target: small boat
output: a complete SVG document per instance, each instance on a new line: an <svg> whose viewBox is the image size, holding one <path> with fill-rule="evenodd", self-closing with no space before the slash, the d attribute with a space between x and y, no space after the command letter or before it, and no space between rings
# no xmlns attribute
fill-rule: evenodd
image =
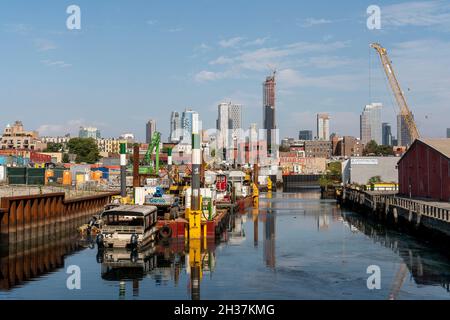
<svg viewBox="0 0 450 320"><path fill-rule="evenodd" d="M156 206L122 205L104 211L101 216L101 232L97 235L96 242L99 247L110 248L139 248L151 242L155 241L157 230L156 226L157 220L157 210Z"/></svg>

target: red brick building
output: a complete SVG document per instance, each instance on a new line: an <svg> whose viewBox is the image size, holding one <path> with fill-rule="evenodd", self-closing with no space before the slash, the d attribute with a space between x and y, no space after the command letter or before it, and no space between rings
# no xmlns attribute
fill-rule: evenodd
<svg viewBox="0 0 450 320"><path fill-rule="evenodd" d="M450 201L450 139L420 139L415 141L409 149L403 156L398 163L400 194L420 198L426 198L445 202Z"/></svg>

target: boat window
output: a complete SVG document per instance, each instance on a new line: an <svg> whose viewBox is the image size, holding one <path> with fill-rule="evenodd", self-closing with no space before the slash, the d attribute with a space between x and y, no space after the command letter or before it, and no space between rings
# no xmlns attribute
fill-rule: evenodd
<svg viewBox="0 0 450 320"><path fill-rule="evenodd" d="M142 216L121 215L115 214L107 214L109 215L104 215L103 219L105 220L106 225L113 226L143 226L144 224L144 220Z"/></svg>

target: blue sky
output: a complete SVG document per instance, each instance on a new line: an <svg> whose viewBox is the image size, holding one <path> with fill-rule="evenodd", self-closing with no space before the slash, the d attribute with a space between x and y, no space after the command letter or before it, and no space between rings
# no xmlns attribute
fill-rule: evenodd
<svg viewBox="0 0 450 320"><path fill-rule="evenodd" d="M388 49L399 79L423 136L435 137L444 136L446 127L450 127L449 113L450 89L450 1L297 1L234 0L224 1L201 0L195 1L113 1L51 0L43 1L3 0L0 4L0 127L21 118L27 128L39 130L41 134L52 135L77 132L79 125L99 126L103 136L116 136L124 132L133 132L140 138L144 137L145 123L149 118L157 119L157 127L167 139L170 111L191 107L199 112L205 128L215 127L218 102L230 100L244 105L244 124L262 123L262 82L274 66L278 71L277 104L277 119L281 137L298 135L298 129L315 129L315 113L328 111L331 116L331 130L342 135L359 135L359 116L365 104L372 102L384 103L383 118L395 126L395 103L388 87L375 52L368 47L371 42L379 42ZM381 7L382 30L369 31L366 26L366 8L373 3ZM66 9L71 3L81 7L81 30L67 30L66 25Z"/></svg>

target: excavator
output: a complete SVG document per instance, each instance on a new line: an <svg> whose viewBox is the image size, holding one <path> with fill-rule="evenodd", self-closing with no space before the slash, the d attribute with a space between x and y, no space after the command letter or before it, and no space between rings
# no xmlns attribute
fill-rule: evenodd
<svg viewBox="0 0 450 320"><path fill-rule="evenodd" d="M160 144L161 136L160 132L155 132L152 136L151 142L149 146L146 154L144 158L144 166L139 166L139 175L153 175L157 176L159 173L159 162ZM152 161L152 155L155 151L155 162Z"/></svg>
<svg viewBox="0 0 450 320"><path fill-rule="evenodd" d="M396 101L399 108L399 114L404 120L408 129L411 140L411 145L415 140L420 138L420 134L415 122L413 115L411 111L408 106L406 99L395 74L392 64L387 52L387 49L383 47L378 43L372 43L371 47L375 49L379 55L383 68L385 72L394 95Z"/></svg>

